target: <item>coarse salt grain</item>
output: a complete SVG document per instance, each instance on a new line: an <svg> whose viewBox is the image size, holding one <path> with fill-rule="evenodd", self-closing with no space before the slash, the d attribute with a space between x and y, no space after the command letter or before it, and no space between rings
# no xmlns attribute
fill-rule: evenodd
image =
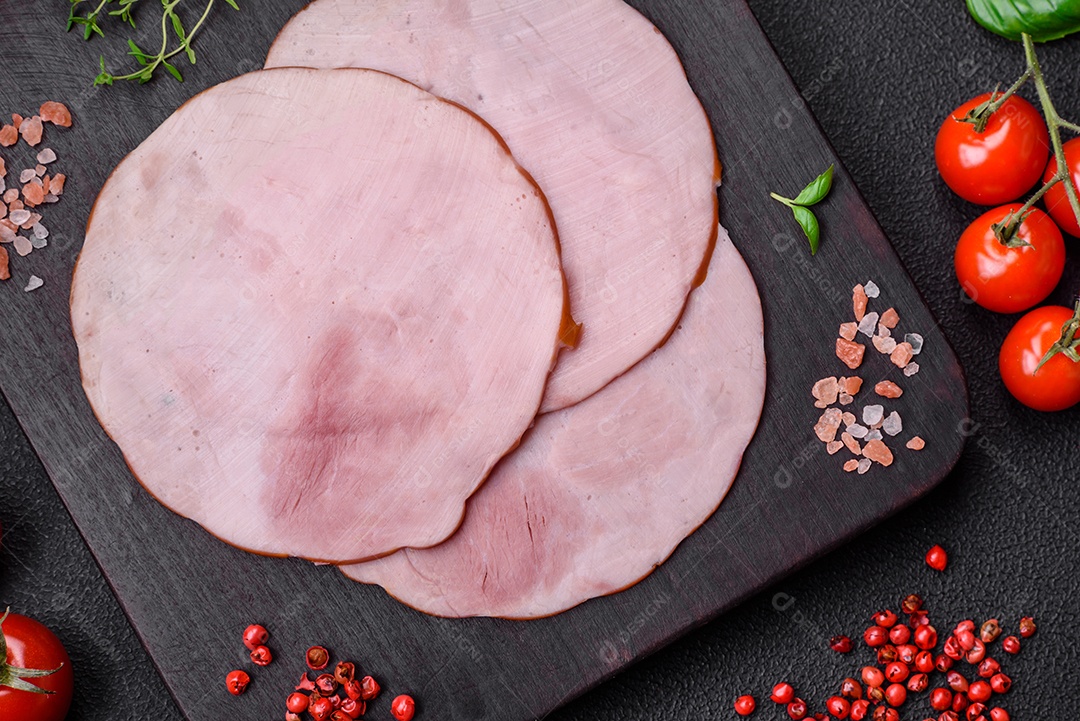
<svg viewBox="0 0 1080 721"><path fill-rule="evenodd" d="M885 466L891 465L893 461L893 454L880 438L866 441L863 447L863 454L864 458L877 462Z"/></svg>
<svg viewBox="0 0 1080 721"><path fill-rule="evenodd" d="M25 169L21 171L19 178L20 182L24 184L28 182L32 179L36 177L36 173L34 169Z"/></svg>
<svg viewBox="0 0 1080 721"><path fill-rule="evenodd" d="M16 225L21 225L31 218L31 214L30 211L23 209L18 209L10 212L10 221Z"/></svg>
<svg viewBox="0 0 1080 721"><path fill-rule="evenodd" d="M854 438L861 439L866 437L869 432L869 429L857 423L855 423L848 427L848 433Z"/></svg>
<svg viewBox="0 0 1080 721"><path fill-rule="evenodd" d="M874 337L872 340L874 346L881 354L891 354L897 344L894 338L880 335Z"/></svg>
<svg viewBox="0 0 1080 721"><path fill-rule="evenodd" d="M37 154L36 159L39 164L46 165L55 161L57 158L55 151L50 148L45 148Z"/></svg>
<svg viewBox="0 0 1080 721"><path fill-rule="evenodd" d="M868 442L870 441L879 440L879 441L883 439L883 434L879 428L876 428L868 432L868 433L864 440Z"/></svg>
<svg viewBox="0 0 1080 721"><path fill-rule="evenodd" d="M40 249L46 247L48 243L47 239L33 237L29 240L34 249Z"/></svg>
<svg viewBox="0 0 1080 721"><path fill-rule="evenodd" d="M820 440L827 443L835 440L842 417L842 413L839 409L833 408L829 408L822 414L814 428L815 433Z"/></svg>
<svg viewBox="0 0 1080 721"><path fill-rule="evenodd" d="M861 449L860 445L850 433L845 432L841 434L841 441L848 449L850 451L856 455L861 455Z"/></svg>
<svg viewBox="0 0 1080 721"><path fill-rule="evenodd" d="M847 340L853 341L856 335L858 328L858 324L854 322L847 322L839 325L839 336Z"/></svg>
<svg viewBox="0 0 1080 721"><path fill-rule="evenodd" d="M876 328L878 324L879 314L875 312L871 312L865 314L858 326L858 331L868 337L873 337Z"/></svg>
<svg viewBox="0 0 1080 721"><path fill-rule="evenodd" d="M904 342L897 345L890 354L890 359L893 364L901 368L906 367L913 357L912 348L910 344Z"/></svg>
<svg viewBox="0 0 1080 721"><path fill-rule="evenodd" d="M815 383L812 389L812 395L817 400L816 407L823 408L836 402L838 393L837 377L829 377L820 380Z"/></svg>
<svg viewBox="0 0 1080 721"><path fill-rule="evenodd" d="M854 471L858 468L860 461L855 459L851 459L846 462L843 466L843 468L846 472L850 472Z"/></svg>
<svg viewBox="0 0 1080 721"><path fill-rule="evenodd" d="M912 376L919 372L920 365L916 362L910 362L903 370L903 374L907 377Z"/></svg>
<svg viewBox="0 0 1080 721"><path fill-rule="evenodd" d="M876 384L874 389L876 394L883 397L893 399L898 398L903 394L903 390L898 385L891 381L886 380Z"/></svg>
<svg viewBox="0 0 1080 721"><path fill-rule="evenodd" d="M40 278L35 275L31 275L29 279L28 283L24 290L27 292L33 291L43 286L45 282Z"/></svg>
<svg viewBox="0 0 1080 721"><path fill-rule="evenodd" d="M16 235L14 242L14 249L19 256L25 256L30 254L33 249L33 245L29 239L21 235Z"/></svg>
<svg viewBox="0 0 1080 721"><path fill-rule="evenodd" d="M882 431L889 436L895 436L902 432L903 428L901 416L895 411L892 411L884 420L882 426Z"/></svg>
<svg viewBox="0 0 1080 721"><path fill-rule="evenodd" d="M880 323L890 329L895 328L899 321L899 316L895 308L890 307L882 314Z"/></svg>
<svg viewBox="0 0 1080 721"><path fill-rule="evenodd" d="M844 412L842 415L842 421L845 427L848 427L857 422L857 419L855 415L849 412Z"/></svg>
<svg viewBox="0 0 1080 721"><path fill-rule="evenodd" d="M886 326L879 322L877 329L876 335L886 338L891 337L891 332L890 328Z"/></svg>
<svg viewBox="0 0 1080 721"><path fill-rule="evenodd" d="M906 443L906 447L912 450L922 450L925 446L925 442L922 438L918 436L914 436Z"/></svg>
<svg viewBox="0 0 1080 721"><path fill-rule="evenodd" d="M32 230L35 237L40 239L44 239L48 237L49 233L48 229L39 222L32 226Z"/></svg>
<svg viewBox="0 0 1080 721"><path fill-rule="evenodd" d="M864 474L870 470L872 462L869 458L863 458L858 461L857 468L858 474Z"/></svg>
<svg viewBox="0 0 1080 721"><path fill-rule="evenodd" d="M924 341L923 337L920 334L914 333L905 334L904 338L904 342L910 345L912 350L912 354L916 355L920 353L923 347Z"/></svg>
<svg viewBox="0 0 1080 721"><path fill-rule="evenodd" d="M883 419L884 411L883 406L875 404L865 406L862 413L863 423L871 426L879 422Z"/></svg>
<svg viewBox="0 0 1080 721"><path fill-rule="evenodd" d="M853 290L853 306L855 321L861 322L865 314L867 306L868 298L863 285L859 284Z"/></svg>
<svg viewBox="0 0 1080 721"><path fill-rule="evenodd" d="M841 338L837 338L836 345L836 355L849 368L853 370L857 368L861 365L865 351L865 346Z"/></svg>
<svg viewBox="0 0 1080 721"><path fill-rule="evenodd" d="M879 297L880 290L877 284L872 281L868 281L868 282L864 284L864 291L868 298L875 298Z"/></svg>
<svg viewBox="0 0 1080 721"><path fill-rule="evenodd" d="M832 441L827 444L826 448L829 455L833 455L842 449L845 445L840 441Z"/></svg>
<svg viewBox="0 0 1080 721"><path fill-rule="evenodd" d="M854 397L849 394L845 393L841 393L839 396L839 401L841 405L850 405L854 401Z"/></svg>

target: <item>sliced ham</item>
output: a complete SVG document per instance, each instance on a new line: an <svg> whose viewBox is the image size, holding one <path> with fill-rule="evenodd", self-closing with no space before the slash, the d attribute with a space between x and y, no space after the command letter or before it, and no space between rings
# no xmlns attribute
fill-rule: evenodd
<svg viewBox="0 0 1080 721"><path fill-rule="evenodd" d="M672 47L652 24L621 0L315 0L286 26L270 51L266 66L369 67L393 73L476 112L496 129L547 195L557 224L575 317L584 324L579 348L561 356L543 403L543 411L558 410L590 396L661 344L670 333L704 265L715 238L719 168L709 123Z"/></svg>
<svg viewBox="0 0 1080 721"><path fill-rule="evenodd" d="M425 612L442 616L540 617L566 610L590 598L613 593L645 577L714 512L734 480L743 452L754 433L764 398L765 376L761 307L752 277L723 232L706 283L692 295L685 315L669 342L620 378L589 399L566 410L540 417L518 450L503 460L469 503L463 525L450 539L430 549L406 549L372 562L342 567L355 580L380 584L394 597Z"/></svg>
<svg viewBox="0 0 1080 721"><path fill-rule="evenodd" d="M256 552L338 562L371 558L404 546L429 546L447 537L459 524L465 501L528 427L537 411L565 322L565 290L550 213L539 191L487 126L461 108L387 74L362 70L279 69L249 74L205 91L175 113L117 168L97 201L73 282L72 315L86 393L99 419L145 487L164 504L231 544Z"/></svg>

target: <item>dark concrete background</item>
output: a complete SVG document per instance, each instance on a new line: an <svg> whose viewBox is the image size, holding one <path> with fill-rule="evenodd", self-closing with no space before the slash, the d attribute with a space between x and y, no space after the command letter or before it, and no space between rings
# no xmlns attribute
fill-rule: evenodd
<svg viewBox="0 0 1080 721"><path fill-rule="evenodd" d="M860 634L872 612L913 591L924 595L940 630L964 618L1000 617L1013 631L1020 615L1035 615L1040 632L1004 664L1016 685L1001 702L1018 719L1074 717L1080 689L1071 672L1080 659L1080 633L1070 610L1080 591L1080 503L1075 492L1080 434L1080 410L1041 415L1013 403L996 376L996 350L1016 317L993 315L963 301L951 269L954 240L980 210L954 197L936 176L932 154L935 129L948 111L973 95L1010 82L1022 69L1022 48L982 31L967 16L961 1L861 0L857 2L750 0L756 16L955 347L968 374L972 408L971 437L959 466L940 488L898 516L552 715L558 720L733 719L732 702L742 692L759 698L758 718L787 718L766 699L773 682L790 680L818 712L844 676L853 675L871 657L864 648L844 657L827 650L827 638L837 633ZM78 678L72 721L181 718L6 404L0 404L0 602L38 618L57 631L70 650ZM1080 38L1045 46L1040 53L1060 112L1080 120ZM1067 305L1080 286L1080 242L1070 239L1066 277L1052 300ZM920 558L934 542L949 548L952 562L944 575L929 571ZM930 714L924 697L904 707L903 718L918 719Z"/></svg>

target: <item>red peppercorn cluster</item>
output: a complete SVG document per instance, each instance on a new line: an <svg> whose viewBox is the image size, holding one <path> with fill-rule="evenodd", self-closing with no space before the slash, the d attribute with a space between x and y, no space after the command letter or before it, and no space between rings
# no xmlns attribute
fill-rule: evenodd
<svg viewBox="0 0 1080 721"><path fill-rule="evenodd" d="M324 646L313 646L305 652L305 662L312 671L324 671L311 680L307 671L303 672L295 690L286 697L285 721L304 721L302 714L307 714L311 721L348 721L361 718L366 713L368 703L375 700L381 692L380 684L369 674L357 679L357 665L349 661L340 661L334 666L333 673L325 672L332 660L329 652ZM251 661L258 666L267 666L273 659L268 647L269 633L261 625L251 625L244 631L243 642L251 652ZM391 716L397 721L413 721L417 706L411 696L403 694L394 698L390 707ZM227 675L226 685L229 692L237 696L243 694L252 679L243 670L234 670Z"/></svg>
<svg viewBox="0 0 1080 721"><path fill-rule="evenodd" d="M912 594L902 599L901 610L903 617L887 609L871 616L871 624L863 634L864 643L875 652L877 664L863 667L858 678L844 678L838 694L828 698L825 705L827 713L813 713L805 700L797 696L793 686L786 682L775 684L769 698L783 708L791 720L834 719L857 721L901 721L899 709L915 694L927 694L929 705L938 715L924 721L1010 721L1009 712L995 704L996 697L1008 692L1013 682L1001 669L1001 663L991 655L993 645L1004 632L998 619L987 620L978 628L972 620L961 621L942 642L919 596ZM742 716L750 715L755 709L754 697L744 694L735 703L735 711ZM1020 640L1011 634L1001 641L1001 650L1011 654L1019 653ZM1036 632L1033 619L1026 617L1019 622L1019 637L1028 638ZM835 636L830 641L831 649L844 653L851 651L847 636ZM935 564L944 568L944 561L935 554ZM960 671L959 664L967 664L970 670Z"/></svg>

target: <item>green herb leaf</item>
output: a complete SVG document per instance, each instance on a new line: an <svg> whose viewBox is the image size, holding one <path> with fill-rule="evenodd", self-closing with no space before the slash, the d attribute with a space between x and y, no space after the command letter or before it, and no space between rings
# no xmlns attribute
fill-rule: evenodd
<svg viewBox="0 0 1080 721"><path fill-rule="evenodd" d="M195 65L196 63L196 57L194 49L189 44L185 46L185 50L190 64Z"/></svg>
<svg viewBox="0 0 1080 721"><path fill-rule="evenodd" d="M821 174L805 187L793 201L795 205L810 206L818 203L826 197L831 190L834 170L834 166L830 165L828 169Z"/></svg>
<svg viewBox="0 0 1080 721"><path fill-rule="evenodd" d="M820 228L818 220L812 211L805 207L801 206L792 206L792 210L795 218L801 227L809 242L812 255L815 255L818 249L820 240Z"/></svg>
<svg viewBox="0 0 1080 721"><path fill-rule="evenodd" d="M183 26L179 17L175 13L171 15L172 27L181 42L186 41L186 35Z"/></svg>
<svg viewBox="0 0 1080 721"><path fill-rule="evenodd" d="M237 0L226 0L224 1L231 6L235 10L239 11L240 9L236 1Z"/></svg>
<svg viewBox="0 0 1080 721"><path fill-rule="evenodd" d="M177 68L173 65L168 62L163 60L162 63L169 73L179 82L183 82L183 78L181 74Z"/></svg>
<svg viewBox="0 0 1080 721"><path fill-rule="evenodd" d="M1031 35L1036 42L1045 42L1061 38L1080 30L1080 3L1075 0L967 0L967 7L973 18L987 30L1015 41L1021 40L1023 32Z"/></svg>

